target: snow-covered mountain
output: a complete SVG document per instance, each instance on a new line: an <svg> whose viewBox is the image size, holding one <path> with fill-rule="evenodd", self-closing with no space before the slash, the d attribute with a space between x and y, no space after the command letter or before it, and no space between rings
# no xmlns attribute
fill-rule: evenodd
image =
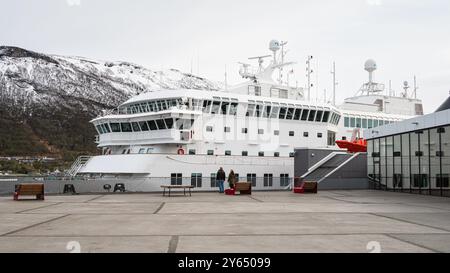
<svg viewBox="0 0 450 273"><path fill-rule="evenodd" d="M80 57L70 57L42 54L15 47L2 47L0 49L0 97L11 99L23 107L33 103L52 106L64 104L69 98L87 100L109 107L114 107L130 97L139 93L163 89L188 88L206 90L219 90L222 84L173 69L165 71L153 71L138 65L126 62L112 62L93 60ZM66 100L61 100L62 96Z"/></svg>
<svg viewBox="0 0 450 273"><path fill-rule="evenodd" d="M129 98L140 93L164 89L188 88L203 90L217 90L222 88L222 84L173 69L165 71L154 71L132 63L100 61L78 57L71 57L43 54L15 47L0 46L0 155L12 155L43 154L47 153L63 155L67 152L90 153L95 152L95 145L93 139L95 132L89 120L96 116L104 109L112 109Z"/></svg>

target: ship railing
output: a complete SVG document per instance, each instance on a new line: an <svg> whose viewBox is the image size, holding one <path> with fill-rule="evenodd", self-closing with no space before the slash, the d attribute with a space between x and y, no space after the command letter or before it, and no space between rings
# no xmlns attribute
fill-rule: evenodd
<svg viewBox="0 0 450 273"><path fill-rule="evenodd" d="M76 176L83 166L88 162L91 157L89 156L79 156L68 170L66 173L70 176Z"/></svg>

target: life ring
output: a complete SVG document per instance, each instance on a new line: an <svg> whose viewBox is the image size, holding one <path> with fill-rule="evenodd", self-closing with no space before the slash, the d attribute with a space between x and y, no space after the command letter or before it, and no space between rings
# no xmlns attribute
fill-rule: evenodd
<svg viewBox="0 0 450 273"><path fill-rule="evenodd" d="M183 148L179 148L177 152L177 154L181 155L185 155L183 154L185 153Z"/></svg>

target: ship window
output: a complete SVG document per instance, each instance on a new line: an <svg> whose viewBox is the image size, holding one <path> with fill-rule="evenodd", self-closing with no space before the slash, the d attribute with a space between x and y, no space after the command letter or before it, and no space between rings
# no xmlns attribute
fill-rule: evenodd
<svg viewBox="0 0 450 273"><path fill-rule="evenodd" d="M177 105L176 99L169 99L171 100L167 100L167 102L169 109L173 107L176 107Z"/></svg>
<svg viewBox="0 0 450 273"><path fill-rule="evenodd" d="M252 183L252 187L256 187L256 174L254 173L248 173L247 176L247 182L251 182Z"/></svg>
<svg viewBox="0 0 450 273"><path fill-rule="evenodd" d="M104 123L106 124L103 124L103 128L105 129L106 133L110 133L111 131L109 127L108 123Z"/></svg>
<svg viewBox="0 0 450 273"><path fill-rule="evenodd" d="M218 114L220 109L220 106L221 102L219 101L214 101L212 107L211 114Z"/></svg>
<svg viewBox="0 0 450 273"><path fill-rule="evenodd" d="M286 90L280 89L279 92L279 98L288 98L288 91Z"/></svg>
<svg viewBox="0 0 450 273"><path fill-rule="evenodd" d="M166 124L165 126L164 120L160 119L159 119L157 120L156 121L157 125L159 130L166 129Z"/></svg>
<svg viewBox="0 0 450 273"><path fill-rule="evenodd" d="M146 103L141 103L141 105L140 105L143 112L148 112L147 105Z"/></svg>
<svg viewBox="0 0 450 273"><path fill-rule="evenodd" d="M228 110L230 103L228 102L222 102L221 109L221 114L226 115L228 114Z"/></svg>
<svg viewBox="0 0 450 273"><path fill-rule="evenodd" d="M268 118L270 117L271 109L272 107L270 105L266 105L264 108L264 112L263 117Z"/></svg>
<svg viewBox="0 0 450 273"><path fill-rule="evenodd" d="M131 124L129 123L121 123L121 131L124 132L132 132Z"/></svg>
<svg viewBox="0 0 450 273"><path fill-rule="evenodd" d="M171 176L171 185L182 185L182 173L172 173Z"/></svg>
<svg viewBox="0 0 450 273"><path fill-rule="evenodd" d="M205 113L209 113L211 109L212 101L208 100L204 100L206 101L203 101L203 112Z"/></svg>
<svg viewBox="0 0 450 273"><path fill-rule="evenodd" d="M225 153L226 156L231 156L231 151L230 150L226 150Z"/></svg>
<svg viewBox="0 0 450 273"><path fill-rule="evenodd" d="M278 136L279 134L279 130L274 130L274 135Z"/></svg>
<svg viewBox="0 0 450 273"><path fill-rule="evenodd" d="M349 117L344 117L344 127L349 127L350 123L350 121Z"/></svg>
<svg viewBox="0 0 450 273"><path fill-rule="evenodd" d="M208 150L207 153L207 155L214 155L214 150Z"/></svg>
<svg viewBox="0 0 450 273"><path fill-rule="evenodd" d="M373 125L374 129L376 127L378 127L378 120L373 120Z"/></svg>
<svg viewBox="0 0 450 273"><path fill-rule="evenodd" d="M103 129L100 125L96 125L97 131L100 133L98 134L103 134Z"/></svg>
<svg viewBox="0 0 450 273"><path fill-rule="evenodd" d="M289 155L289 157L295 157L295 153L294 152L290 152Z"/></svg>
<svg viewBox="0 0 450 273"><path fill-rule="evenodd" d="M145 152L145 148L140 148L138 153L140 154L144 154Z"/></svg>
<svg viewBox="0 0 450 273"><path fill-rule="evenodd" d="M293 108L288 108L287 115L286 114L286 119L291 120L293 118L295 109Z"/></svg>
<svg viewBox="0 0 450 273"><path fill-rule="evenodd" d="M150 101L152 102L149 102L149 108L151 112L153 112L157 111L156 105L154 101Z"/></svg>
<svg viewBox="0 0 450 273"><path fill-rule="evenodd" d="M323 120L321 121L326 123L327 121L328 123L329 115L330 112L329 111L325 111L323 115Z"/></svg>
<svg viewBox="0 0 450 273"><path fill-rule="evenodd" d="M258 129L258 134L264 134L264 129Z"/></svg>
<svg viewBox="0 0 450 273"><path fill-rule="evenodd" d="M436 187L443 187L448 188L449 186L449 174L436 174Z"/></svg>
<svg viewBox="0 0 450 273"><path fill-rule="evenodd" d="M151 131L152 130L156 130L158 129L155 121L153 120L152 120L148 121L148 123Z"/></svg>
<svg viewBox="0 0 450 273"><path fill-rule="evenodd" d="M373 128L373 120L371 119L366 120L368 121L368 126L369 130L371 128Z"/></svg>
<svg viewBox="0 0 450 273"><path fill-rule="evenodd" d="M213 126L207 126L206 129L207 132L213 132Z"/></svg>
<svg viewBox="0 0 450 273"><path fill-rule="evenodd" d="M263 107L262 105L256 105L256 112L255 110L256 117L260 117L261 115L261 114Z"/></svg>
<svg viewBox="0 0 450 273"><path fill-rule="evenodd" d="M251 117L252 117L254 113L255 105L253 104L249 104L247 109L246 116Z"/></svg>
<svg viewBox="0 0 450 273"><path fill-rule="evenodd" d="M162 100L158 102L158 104L160 107L160 109L165 110L167 110L167 105L165 100Z"/></svg>
<svg viewBox="0 0 450 273"><path fill-rule="evenodd" d="M229 110L229 115L236 115L237 113L237 111L238 103L231 103L230 112Z"/></svg>
<svg viewBox="0 0 450 273"><path fill-rule="evenodd" d="M289 136L294 136L295 134L295 132L293 131L289 131Z"/></svg>
<svg viewBox="0 0 450 273"><path fill-rule="evenodd" d="M322 119L323 111L317 111L317 114L315 120L316 122L320 122Z"/></svg>
<svg viewBox="0 0 450 273"><path fill-rule="evenodd" d="M356 126L357 128L361 128L362 123L361 122L361 118L357 118L356 121Z"/></svg>
<svg viewBox="0 0 450 273"><path fill-rule="evenodd" d="M110 123L110 125L112 132L120 132L121 130L120 131L120 127L119 123Z"/></svg>
<svg viewBox="0 0 450 273"><path fill-rule="evenodd" d="M311 110L309 116L308 121L314 121L315 115L316 114L316 110Z"/></svg>
<svg viewBox="0 0 450 273"><path fill-rule="evenodd" d="M141 128L142 131L147 131L149 130L148 125L145 121L141 121L140 123L139 121L139 124Z"/></svg>
<svg viewBox="0 0 450 273"><path fill-rule="evenodd" d="M151 154L153 152L153 148L147 148L147 149L146 153L149 154Z"/></svg>
<svg viewBox="0 0 450 273"><path fill-rule="evenodd" d="M265 152L261 151L259 152L258 153L259 158L260 157L264 157L264 153Z"/></svg>
<svg viewBox="0 0 450 273"><path fill-rule="evenodd" d="M229 127L224 127L224 132L228 133L229 132L231 131L231 128Z"/></svg>
<svg viewBox="0 0 450 273"><path fill-rule="evenodd" d="M367 128L367 119L362 119L362 128Z"/></svg>
<svg viewBox="0 0 450 273"><path fill-rule="evenodd" d="M334 124L338 125L341 117L339 114L336 114L336 123Z"/></svg>
<svg viewBox="0 0 450 273"><path fill-rule="evenodd" d="M165 122L166 124L168 129L172 129L173 127L174 122L172 118L167 118L166 120L165 118Z"/></svg>
<svg viewBox="0 0 450 273"><path fill-rule="evenodd" d="M322 133L317 133L317 137L319 138L322 138Z"/></svg>
<svg viewBox="0 0 450 273"><path fill-rule="evenodd" d="M278 152L274 152L274 157L279 157L280 155L280 153Z"/></svg>
<svg viewBox="0 0 450 273"><path fill-rule="evenodd" d="M188 153L190 154L188 155L195 155L196 154L196 150L194 149L189 149Z"/></svg>
<svg viewBox="0 0 450 273"><path fill-rule="evenodd" d="M289 174L280 174L280 186L289 186Z"/></svg>
<svg viewBox="0 0 450 273"><path fill-rule="evenodd" d="M301 113L301 109L297 108L296 110L295 108L294 120L299 120L300 118Z"/></svg>
<svg viewBox="0 0 450 273"><path fill-rule="evenodd" d="M218 174L214 173L211 173L210 176L210 184L211 188L219 187L218 186L216 180L216 175Z"/></svg>
<svg viewBox="0 0 450 273"><path fill-rule="evenodd" d="M122 154L125 154L127 150L125 149L123 149Z"/></svg>
<svg viewBox="0 0 450 273"><path fill-rule="evenodd" d="M202 101L198 99L192 99L192 109L195 111L200 111L201 109L201 105Z"/></svg>
<svg viewBox="0 0 450 273"><path fill-rule="evenodd" d="M303 135L304 137L308 137L309 135L309 133L308 132L304 132Z"/></svg>
<svg viewBox="0 0 450 273"><path fill-rule="evenodd" d="M285 119L287 109L285 107L281 107L280 110L279 115L279 119Z"/></svg>
<svg viewBox="0 0 450 273"><path fill-rule="evenodd" d="M242 151L242 156L248 156L248 151Z"/></svg>
<svg viewBox="0 0 450 273"><path fill-rule="evenodd" d="M274 106L273 108L272 106L272 111L270 115L270 118L277 118L279 113L279 108L278 106Z"/></svg>
<svg viewBox="0 0 450 273"><path fill-rule="evenodd" d="M302 121L306 121L308 116L309 110L305 109L304 109L302 113L301 118Z"/></svg>
<svg viewBox="0 0 450 273"><path fill-rule="evenodd" d="M241 130L242 134L247 134L248 132L248 128L242 128L242 132Z"/></svg>
<svg viewBox="0 0 450 273"><path fill-rule="evenodd" d="M264 187L272 187L273 185L273 174L264 174L264 179L263 183Z"/></svg>
<svg viewBox="0 0 450 273"><path fill-rule="evenodd" d="M350 126L351 128L355 128L356 126L356 119L353 117L351 117L350 120Z"/></svg>
<svg viewBox="0 0 450 273"><path fill-rule="evenodd" d="M132 127L134 132L138 132L141 131L137 122L132 122Z"/></svg>

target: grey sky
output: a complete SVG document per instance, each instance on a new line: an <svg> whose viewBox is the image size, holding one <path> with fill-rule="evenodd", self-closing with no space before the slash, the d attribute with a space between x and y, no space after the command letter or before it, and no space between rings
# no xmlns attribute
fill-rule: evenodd
<svg viewBox="0 0 450 273"><path fill-rule="evenodd" d="M264 0L161 0L157 1L81 0L0 0L0 44L18 46L37 51L63 55L76 55L97 59L130 61L155 70L173 68L189 72L193 61L193 72L214 80L223 80L226 64L230 83L237 83L241 81L238 74L238 61L247 61L247 57L268 53L268 43L273 38L289 41L287 59L299 62L294 68L296 80L302 87L305 83L305 61L307 55L314 55L316 69L313 81L318 80L318 93L321 99L325 88L331 96L332 80L330 72L332 62L336 61L338 82L338 101L355 93L368 77L362 66L367 58L376 59L379 69L375 73L375 80L388 85L388 81L392 80L393 89L400 93L403 80L407 80L412 84L413 74L417 75L419 87L419 98L423 98L426 112L431 112L447 97L450 89L450 0L325 0L321 1L277 0L270 1ZM316 95L316 87L312 93Z"/></svg>

